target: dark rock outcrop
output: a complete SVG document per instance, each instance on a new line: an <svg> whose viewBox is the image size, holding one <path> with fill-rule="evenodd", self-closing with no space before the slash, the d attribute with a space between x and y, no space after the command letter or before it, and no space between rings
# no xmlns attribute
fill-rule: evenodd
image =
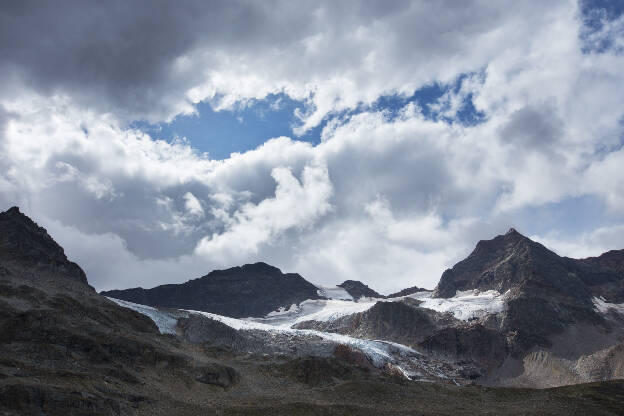
<svg viewBox="0 0 624 416"><path fill-rule="evenodd" d="M218 321L200 315L190 314L189 316L178 319L178 325L183 339L191 343L209 343L214 346L221 346L231 348L237 350L247 350L253 343L251 339L243 335L237 330Z"/></svg>
<svg viewBox="0 0 624 416"><path fill-rule="evenodd" d="M30 275L36 274L49 276L53 278L69 279L87 286L87 279L83 270L75 263L68 260L62 247L56 243L43 227L39 226L16 207L12 207L8 210L0 213L0 261L3 265L0 269L0 276L12 273L23 275L24 268L28 269Z"/></svg>
<svg viewBox="0 0 624 416"><path fill-rule="evenodd" d="M310 299L319 299L318 288L296 273L283 273L277 268L264 263L255 263L223 270L216 270L203 277L180 284L168 284L149 289L136 288L132 289L105 291L102 295L145 305L161 307L196 310L234 317L262 317L270 312Z"/></svg>
<svg viewBox="0 0 624 416"><path fill-rule="evenodd" d="M379 298L385 298L385 296L381 295L366 285L359 281L347 280L337 286L344 289L356 300L362 297Z"/></svg>
<svg viewBox="0 0 624 416"><path fill-rule="evenodd" d="M238 372L231 367L217 363L211 363L196 370L198 374L195 379L200 382L219 386L225 388L232 387L240 381L240 376Z"/></svg>
<svg viewBox="0 0 624 416"><path fill-rule="evenodd" d="M482 325L468 325L448 327L437 331L418 344L421 348L430 353L435 353L455 359L461 359L471 361L486 369L493 368L501 365L507 356L507 343L504 335L497 331L487 328Z"/></svg>
<svg viewBox="0 0 624 416"><path fill-rule="evenodd" d="M428 290L417 286L413 286L413 287L406 288L394 293L388 295L387 298L392 298L406 296L411 295L415 293L426 291Z"/></svg>
<svg viewBox="0 0 624 416"><path fill-rule="evenodd" d="M283 373L290 378L304 384L315 387L332 385L338 382L347 380L360 379L367 376L371 371L371 366L355 364L338 358L330 357L315 357L310 356L296 359L277 367L277 370Z"/></svg>

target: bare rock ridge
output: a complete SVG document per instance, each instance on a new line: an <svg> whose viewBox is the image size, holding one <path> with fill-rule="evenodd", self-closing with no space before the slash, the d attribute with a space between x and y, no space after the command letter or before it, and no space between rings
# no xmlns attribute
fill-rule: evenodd
<svg viewBox="0 0 624 416"><path fill-rule="evenodd" d="M261 262L223 270L215 270L204 276L184 283L163 285L150 289L138 288L100 292L105 296L151 306L196 310L234 317L264 316L270 312L310 299L319 299L318 288L296 273L283 273L277 268Z"/></svg>
<svg viewBox="0 0 624 416"><path fill-rule="evenodd" d="M386 297L378 293L363 283L359 281L347 280L337 286L342 288L346 290L355 300L359 299L363 297L378 298L384 298Z"/></svg>
<svg viewBox="0 0 624 416"><path fill-rule="evenodd" d="M43 227L39 226L20 211L18 207L13 207L8 210L0 213L0 260L3 266L0 270L0 276L4 273L16 273L18 269L25 267L47 272L46 274L65 279L70 279L76 282L88 285L85 273L77 264L68 260L62 247L56 243Z"/></svg>

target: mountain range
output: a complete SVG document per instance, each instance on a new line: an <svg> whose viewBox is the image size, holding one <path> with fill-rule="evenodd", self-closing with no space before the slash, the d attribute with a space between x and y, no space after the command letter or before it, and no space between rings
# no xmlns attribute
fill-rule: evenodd
<svg viewBox="0 0 624 416"><path fill-rule="evenodd" d="M624 288L624 250L614 250L597 257L578 260L560 256L512 229L490 240L478 242L472 254L444 272L434 292L412 287L385 297L358 281L347 281L334 287L317 286L295 273L285 273L263 262L214 272L182 284L95 293L82 269L70 260L47 232L14 207L0 215L0 415L142 414L458 414L624 414Z"/></svg>

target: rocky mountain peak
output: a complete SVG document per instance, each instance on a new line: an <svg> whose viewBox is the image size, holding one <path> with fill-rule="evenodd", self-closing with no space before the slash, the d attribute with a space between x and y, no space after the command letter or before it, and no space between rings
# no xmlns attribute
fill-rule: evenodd
<svg viewBox="0 0 624 416"><path fill-rule="evenodd" d="M485 290L496 290L502 293L510 289L519 287L529 282L540 281L544 284L565 288L574 291L582 291L581 287L570 287L579 286L580 282L572 277L568 278L571 273L567 262L562 258L542 245L529 239L513 228L503 235L499 235L492 239L479 241L471 254L452 268L445 271L435 291L434 296L441 297L453 297L457 291L474 289Z"/></svg>
<svg viewBox="0 0 624 416"><path fill-rule="evenodd" d="M18 207L13 207L0 214L0 259L6 271L18 265L22 266L35 267L42 272L51 273L56 276L68 278L87 285L87 280L84 271L76 264L68 260L62 247L56 243L43 227L41 227L20 211Z"/></svg>
<svg viewBox="0 0 624 416"><path fill-rule="evenodd" d="M373 290L363 283L359 281L351 280L347 280L337 286L344 289L356 300L362 297L379 298L384 298L384 296Z"/></svg>

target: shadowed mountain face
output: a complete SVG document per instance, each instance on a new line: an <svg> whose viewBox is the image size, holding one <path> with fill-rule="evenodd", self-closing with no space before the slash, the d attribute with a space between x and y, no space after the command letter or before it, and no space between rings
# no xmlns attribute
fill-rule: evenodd
<svg viewBox="0 0 624 416"><path fill-rule="evenodd" d="M592 292L595 296L601 296L610 303L624 303L624 250L612 250L597 257L592 257L580 260L568 259L579 270L579 274L585 283L591 288Z"/></svg>
<svg viewBox="0 0 624 416"><path fill-rule="evenodd" d="M606 300L615 301L621 299L624 276L621 272L623 255L619 252L611 252L599 257L581 260L561 257L512 229L504 235L500 235L491 240L480 241L469 256L444 272L434 293L436 297L448 298L454 296L456 292L475 289L482 290L495 290L501 293L508 292L506 307L502 321L502 329L511 333L514 346L522 351L536 345L549 345L548 337L562 331L571 324L584 323L592 325L605 325L603 319L596 313L592 300L593 296L603 296Z"/></svg>
<svg viewBox="0 0 624 416"><path fill-rule="evenodd" d="M8 210L0 213L0 260L2 265L0 269L0 276L27 266L29 270L44 270L46 275L53 275L87 285L87 280L84 271L75 263L68 260L63 249L50 237L45 229L40 227L29 218L20 212L17 207L13 207Z"/></svg>
<svg viewBox="0 0 624 416"><path fill-rule="evenodd" d="M384 298L385 296L381 295L366 285L359 281L347 280L337 286L344 289L356 300L362 297L379 298Z"/></svg>
<svg viewBox="0 0 624 416"><path fill-rule="evenodd" d="M491 240L479 241L473 252L466 258L444 272L434 292L434 296L448 298L454 296L457 291L474 289L485 290L496 290L503 293L511 289L521 289L531 287L540 287L548 291L556 291L559 295L566 296L581 303L589 303L591 296L602 296L615 300L624 298L624 250L606 252L601 256L578 260L559 256L542 245L520 234L515 229L511 229L504 235L500 235Z"/></svg>
<svg viewBox="0 0 624 416"><path fill-rule="evenodd" d="M123 290L113 290L100 293L105 296L151 306L196 310L234 317L261 317L282 307L288 307L308 299L319 299L318 288L296 273L283 273L277 268L264 263L255 263L223 270L216 270L203 277L180 284L161 285L151 289L138 288Z"/></svg>
<svg viewBox="0 0 624 416"><path fill-rule="evenodd" d="M562 258L540 244L535 242L520 234L514 228L504 235L500 235L491 240L479 241L472 253L466 258L444 272L439 283L434 292L434 296L448 298L454 296L456 292L473 289L486 290L496 290L502 293L531 284L557 289L563 294L579 299L589 299L590 294L583 282L575 273L568 259Z"/></svg>

